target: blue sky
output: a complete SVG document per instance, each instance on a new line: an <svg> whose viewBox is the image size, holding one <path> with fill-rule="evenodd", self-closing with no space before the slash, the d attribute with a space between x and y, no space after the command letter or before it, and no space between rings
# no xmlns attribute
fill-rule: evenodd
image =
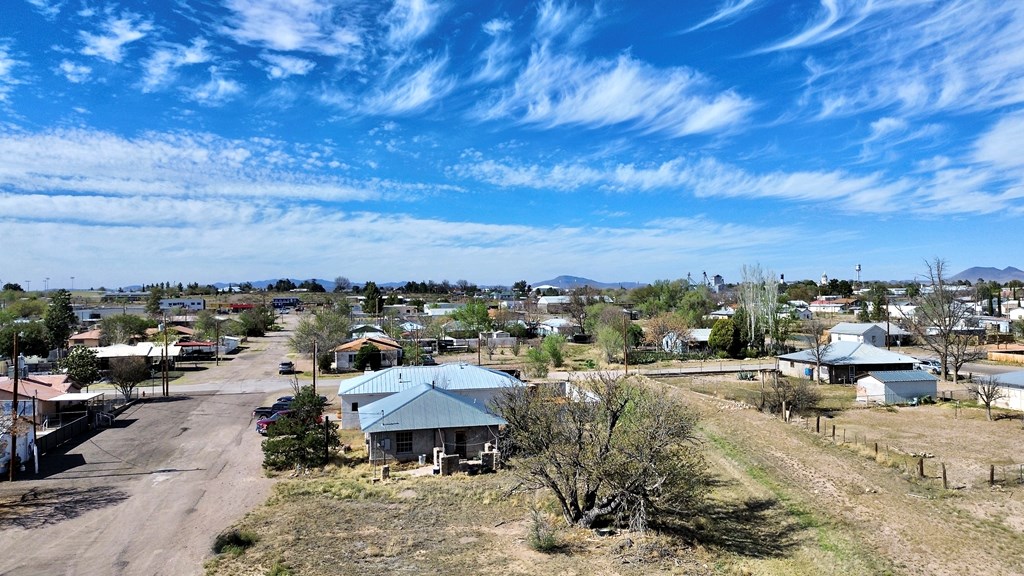
<svg viewBox="0 0 1024 576"><path fill-rule="evenodd" d="M734 282L743 264L758 264L792 278L854 278L857 263L864 279L912 278L935 256L946 258L952 273L971 266L1017 266L1024 199L1024 5L1016 2L879 0L873 2L734 0L699 2L434 2L426 0L157 0L153 1L5 0L0 25L0 281L52 287L116 286L163 281L204 282L345 276L357 281L442 280L505 284L571 274L606 281L649 281L717 273Z"/></svg>

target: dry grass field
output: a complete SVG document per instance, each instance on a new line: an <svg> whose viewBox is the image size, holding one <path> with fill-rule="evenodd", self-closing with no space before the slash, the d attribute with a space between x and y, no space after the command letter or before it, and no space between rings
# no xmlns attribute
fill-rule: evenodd
<svg viewBox="0 0 1024 576"><path fill-rule="evenodd" d="M610 574L839 575L914 574L943 576L965 574L1024 575L1024 487L1018 480L1024 431L1019 420L985 421L983 410L940 405L893 409L856 407L849 388L823 387L827 412L817 433L814 418L785 423L742 402L759 383L705 377L657 382L701 413L700 429L713 485L707 504L688 521L688 531L671 535L617 533L610 536L558 527L556 550L544 553L533 550L527 542L534 509L559 526L555 508L545 495L519 491L512 473L446 478L397 474L388 482L371 482L373 471L359 460L365 455L357 451L325 469L300 478L281 478L270 500L233 527L254 543L218 557L205 565L208 575L289 574ZM999 466L995 487L987 482L991 464ZM924 455L925 478L918 477L917 460ZM942 488L941 463L946 463L948 489Z"/></svg>

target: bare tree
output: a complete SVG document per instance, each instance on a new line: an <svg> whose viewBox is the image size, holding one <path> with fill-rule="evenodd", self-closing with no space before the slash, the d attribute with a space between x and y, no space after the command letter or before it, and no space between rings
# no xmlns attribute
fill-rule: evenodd
<svg viewBox="0 0 1024 576"><path fill-rule="evenodd" d="M819 318L813 318L805 322L805 333L804 337L808 347L808 352L815 363L815 381L821 383L821 366L827 358L832 348L832 342L826 338L826 326Z"/></svg>
<svg viewBox="0 0 1024 576"><path fill-rule="evenodd" d="M658 314L647 320L644 333L644 338L647 343L660 349L662 348L664 339L669 335L673 333L676 343L688 343L691 335L685 320L681 315L675 313L668 312Z"/></svg>
<svg viewBox="0 0 1024 576"><path fill-rule="evenodd" d="M945 380L949 372L951 350L971 315L971 311L956 298L956 292L948 286L945 277L947 263L943 259L936 258L926 263L928 281L931 287L916 300L916 307L908 325L918 341L938 355L942 367L942 375Z"/></svg>
<svg viewBox="0 0 1024 576"><path fill-rule="evenodd" d="M696 416L664 390L653 390L628 379L599 373L578 383L580 389L564 394L549 386L530 391L523 388L511 390L499 399L497 409L509 423L509 444L505 450L515 455L511 465L527 487L549 490L558 501L565 519L571 525L589 527L602 520L622 521L634 529L644 529L652 519L684 514L692 511L705 492L707 479L704 462L696 444Z"/></svg>
<svg viewBox="0 0 1024 576"><path fill-rule="evenodd" d="M987 376L975 382L968 382L965 387L970 393L976 397L977 401L985 407L987 419L992 420L991 408L994 403L1001 399L1006 397L1006 390L1000 384L996 378L992 376Z"/></svg>
<svg viewBox="0 0 1024 576"><path fill-rule="evenodd" d="M977 326L977 321L972 318L965 322L964 330L953 331L950 336L948 349L949 353L947 370L951 371L954 383L958 381L960 371L965 363L974 361L985 357L985 350L982 344L982 336L968 329Z"/></svg>
<svg viewBox="0 0 1024 576"><path fill-rule="evenodd" d="M134 356L114 358L110 359L110 377L115 388L124 396L125 402L129 401L132 392L139 383L150 377L150 367L145 358Z"/></svg>
<svg viewBox="0 0 1024 576"><path fill-rule="evenodd" d="M584 334L586 330L586 325L587 307L599 301L596 291L588 285L585 285L572 291L569 296L569 302L566 307L566 311L574 322L578 325Z"/></svg>

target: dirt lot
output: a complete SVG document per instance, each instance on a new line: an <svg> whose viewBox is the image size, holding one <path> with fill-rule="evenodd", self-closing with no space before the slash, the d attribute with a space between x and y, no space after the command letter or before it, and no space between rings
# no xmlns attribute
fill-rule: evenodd
<svg viewBox="0 0 1024 576"><path fill-rule="evenodd" d="M692 391L689 378L666 384L666 393L677 395L702 414L700 427L714 487L707 504L693 516L693 532L676 536L624 534L602 537L590 531L559 529L560 548L550 554L533 551L527 544L532 508L538 508L557 524L556 510L546 497L511 491L517 483L511 473L471 477L399 477L386 483L373 483L357 452L349 462L308 477L279 482L267 504L255 510L236 526L255 539L253 546L238 556L222 556L208 566L208 574L229 576L272 571L303 575L415 573L518 574L615 574L838 575L906 574L911 575L1024 574L1024 489L1009 472L992 488L986 483L988 463L1014 460L1024 432L1018 419L987 422L979 409L954 413L949 406L836 411L833 418L826 418L828 434L814 433L811 419L784 423L745 404ZM926 479L917 478L915 466L900 468L898 451L926 454ZM946 462L950 489L942 489L938 462ZM841 403L842 390L830 392L830 403ZM835 443L830 437L833 423L841 435ZM882 448L877 459L872 449L877 438ZM841 443L844 428L850 441ZM888 444L892 463L884 457Z"/></svg>

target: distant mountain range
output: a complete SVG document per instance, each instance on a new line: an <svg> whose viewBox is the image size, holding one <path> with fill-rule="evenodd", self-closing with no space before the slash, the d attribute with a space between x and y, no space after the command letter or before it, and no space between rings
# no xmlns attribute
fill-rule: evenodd
<svg viewBox="0 0 1024 576"><path fill-rule="evenodd" d="M632 282L611 282L613 283L600 282L586 278L572 276L562 275L553 279L535 282L530 285L534 287L541 286L553 286L563 290L568 289L589 286L596 289L617 288L633 289L645 285L644 283Z"/></svg>
<svg viewBox="0 0 1024 576"><path fill-rule="evenodd" d="M979 278L988 282L995 281L1003 284L1012 280L1019 280L1024 281L1024 271L1011 266L1001 270L993 267L975 267L969 268L947 279L951 281L965 280L975 284Z"/></svg>

